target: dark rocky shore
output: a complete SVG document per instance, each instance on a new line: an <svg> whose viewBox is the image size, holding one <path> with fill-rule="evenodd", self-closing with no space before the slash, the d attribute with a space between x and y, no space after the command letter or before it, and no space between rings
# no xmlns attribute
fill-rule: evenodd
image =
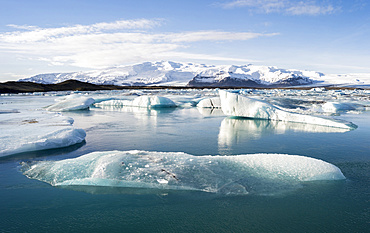
<svg viewBox="0 0 370 233"><path fill-rule="evenodd" d="M228 85L220 86L126 86L104 85L97 85L89 83L79 81L75 80L69 80L56 84L44 84L29 82L21 82L11 81L3 83L0 83L0 94L11 93L26 93L39 92L62 91L86 91L109 90L139 89L200 89L209 88L232 89L248 88L259 89L267 89L271 88L278 89L300 89L305 90L313 88L315 86L298 86L294 87L260 86L253 85L227 86ZM359 88L347 87L325 86L326 89L361 89Z"/></svg>

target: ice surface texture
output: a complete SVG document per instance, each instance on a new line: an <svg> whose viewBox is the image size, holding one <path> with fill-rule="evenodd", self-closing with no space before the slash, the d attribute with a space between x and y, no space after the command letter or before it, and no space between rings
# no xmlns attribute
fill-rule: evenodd
<svg viewBox="0 0 370 233"><path fill-rule="evenodd" d="M46 106L46 110L51 111L59 112L60 111L69 111L84 110L89 108L95 101L94 99L79 95L71 95L61 99L60 101L54 104L47 107Z"/></svg>
<svg viewBox="0 0 370 233"><path fill-rule="evenodd" d="M309 115L300 114L291 112L285 111L271 104L264 101L233 93L226 91L220 90L219 92L221 100L221 104L222 110L226 115L240 117L245 117L259 119L263 119L279 121L292 122L311 124L350 129L355 129L357 126L349 122Z"/></svg>
<svg viewBox="0 0 370 233"><path fill-rule="evenodd" d="M8 156L8 155L25 152L65 147L82 142L85 138L86 134L84 130L72 127L73 119L68 117L65 117L59 114L42 111L22 111L24 112L16 113L0 114L0 132L1 130L0 139L0 157Z"/></svg>
<svg viewBox="0 0 370 233"><path fill-rule="evenodd" d="M176 107L176 104L170 99L165 97L157 96L140 96L131 101L129 100L110 100L101 102L96 104L96 106L126 106L133 107L154 108L161 108Z"/></svg>
<svg viewBox="0 0 370 233"><path fill-rule="evenodd" d="M180 152L119 151L107 151L90 153L77 158L55 161L44 161L22 164L22 171L27 177L49 183L54 186L73 186L77 185L88 186L104 186L182 190L191 190L234 195L255 194L259 195L280 193L299 188L302 182L322 180L341 180L345 178L340 169L329 163L320 160L302 156L278 154L256 154L232 156L194 156Z"/></svg>

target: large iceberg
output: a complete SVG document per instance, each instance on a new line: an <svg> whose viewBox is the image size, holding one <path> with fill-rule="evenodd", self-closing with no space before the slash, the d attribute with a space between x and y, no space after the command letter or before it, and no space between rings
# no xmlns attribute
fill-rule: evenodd
<svg viewBox="0 0 370 233"><path fill-rule="evenodd" d="M30 178L46 182L54 186L102 186L136 188L146 188L172 190L190 190L235 195L255 194L259 195L279 193L300 188L303 182L322 180L341 180L345 178L339 168L329 163L316 159L302 156L281 154L257 154L230 156L194 156L180 152L152 152L136 150L132 151L117 151L95 152L84 155L80 157L58 161L22 162L22 173Z"/></svg>
<svg viewBox="0 0 370 233"><path fill-rule="evenodd" d="M71 96L64 97L59 101L56 103L45 108L46 110L51 111L57 112L64 111L69 111L84 110L89 108L96 101L92 98L91 98L79 95L69 95Z"/></svg>
<svg viewBox="0 0 370 233"><path fill-rule="evenodd" d="M226 91L220 90L219 92L221 100L221 106L222 110L226 115L240 117L245 117L259 119L275 120L276 121L293 122L311 124L333 127L349 129L355 129L357 126L349 122L315 116L295 113L286 111L265 101L249 97Z"/></svg>
<svg viewBox="0 0 370 233"><path fill-rule="evenodd" d="M176 107L176 104L170 99L166 97L156 96L141 96L137 97L133 100L111 100L105 101L95 104L97 106L125 106L133 107L154 108L165 108Z"/></svg>
<svg viewBox="0 0 370 233"><path fill-rule="evenodd" d="M53 113L42 111L25 111L18 113L14 113L0 114L0 129L1 133L0 138L0 157L8 156L8 155L31 151L50 149L65 147L79 143L84 141L86 134L84 130L75 128L72 126L73 120L72 118L62 116L61 114Z"/></svg>

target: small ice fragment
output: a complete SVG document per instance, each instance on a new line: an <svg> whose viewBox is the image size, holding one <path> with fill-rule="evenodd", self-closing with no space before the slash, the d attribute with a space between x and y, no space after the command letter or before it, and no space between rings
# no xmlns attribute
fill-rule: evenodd
<svg viewBox="0 0 370 233"><path fill-rule="evenodd" d="M169 182L167 180L163 179L157 179L157 182L161 184L166 184Z"/></svg>

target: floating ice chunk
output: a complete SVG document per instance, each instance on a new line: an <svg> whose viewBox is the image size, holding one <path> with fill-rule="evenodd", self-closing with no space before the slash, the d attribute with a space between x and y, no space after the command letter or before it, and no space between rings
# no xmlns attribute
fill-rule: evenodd
<svg viewBox="0 0 370 233"><path fill-rule="evenodd" d="M86 134L84 130L75 128L72 126L73 120L72 118L62 116L62 115L54 113L50 113L42 111L25 111L27 112L4 114L0 114L0 157L8 156L8 155L25 152L57 148L65 147L82 142L85 138Z"/></svg>
<svg viewBox="0 0 370 233"><path fill-rule="evenodd" d="M129 100L114 100L104 101L97 104L95 105L98 106L125 106L134 107L155 108L161 108L176 107L176 104L170 99L165 97L157 96L140 96L131 101Z"/></svg>
<svg viewBox="0 0 370 233"><path fill-rule="evenodd" d="M222 111L227 115L239 117L244 117L260 119L265 119L279 121L290 122L294 122L319 125L349 129L355 129L357 126L349 122L326 118L308 115L306 115L285 111L271 104L264 101L252 98L221 90L219 92L221 101Z"/></svg>
<svg viewBox="0 0 370 233"><path fill-rule="evenodd" d="M204 108L221 108L221 101L219 97L215 97L213 98L207 98L200 101L197 105L197 107Z"/></svg>
<svg viewBox="0 0 370 233"><path fill-rule="evenodd" d="M334 113L339 112L349 111L356 110L365 110L365 107L357 104L347 103L329 102L328 102L322 105L322 107L323 111L328 112Z"/></svg>
<svg viewBox="0 0 370 233"><path fill-rule="evenodd" d="M84 110L89 108L95 101L93 98L90 98L78 95L71 95L73 96L65 97L56 103L45 108L47 109L45 110L58 112L61 111L67 111Z"/></svg>
<svg viewBox="0 0 370 233"><path fill-rule="evenodd" d="M302 156L278 154L258 154L231 156L194 156L179 152L113 151L106 152L93 152L77 158L55 161L44 161L22 164L22 171L27 177L49 183L54 186L72 186L76 185L99 186L108 186L138 188L173 189L178 190L193 190L225 194L239 195L252 194L273 194L295 189L300 187L302 182L321 180L341 180L345 178L339 168L329 163L320 160Z"/></svg>

